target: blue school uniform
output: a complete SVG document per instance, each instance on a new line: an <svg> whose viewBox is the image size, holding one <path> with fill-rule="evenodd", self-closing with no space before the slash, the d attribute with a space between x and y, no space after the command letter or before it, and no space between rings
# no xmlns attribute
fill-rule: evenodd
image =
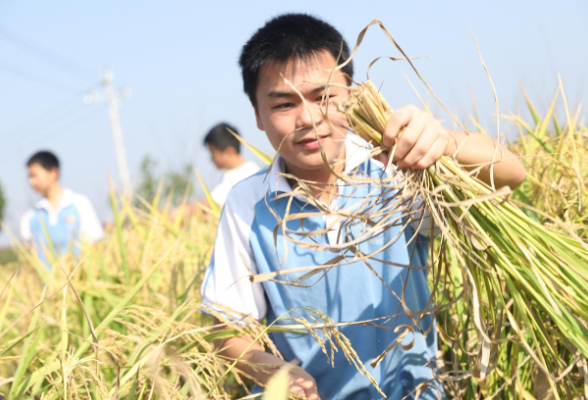
<svg viewBox="0 0 588 400"><path fill-rule="evenodd" d="M23 239L32 243L36 249L39 257L49 270L51 266L47 257L53 247L57 256L71 251L76 255L79 251L79 244L81 240L96 241L103 237L103 230L99 220L89 200L84 196L65 188L59 204L55 209L45 197L36 203L34 208L25 213L21 221L21 235Z"/></svg>
<svg viewBox="0 0 588 400"><path fill-rule="evenodd" d="M404 306L414 313L430 307L426 270L401 268L425 260L410 260L406 236L399 226L395 226L358 244L356 249L364 255L376 252L386 245L391 244L366 263L343 251L344 242L360 236L365 230L361 223L345 225L335 223L337 217L321 211L300 195L282 196L293 191L286 179L275 173L284 171L283 161L279 157L266 179L267 169L237 184L229 194L220 219L213 255L202 286L203 305L220 310L225 307L260 320L266 317L268 325L281 316L310 319L311 313L305 306L319 310L335 322L373 321L373 325L350 325L341 327L339 331L347 337L367 371L372 375L388 399L414 398L414 391L419 384L428 382L442 390L429 364L434 364L437 342L433 319L430 315L421 320L413 334L409 333L401 342L404 346L414 340L414 344L406 350L397 344L374 369L369 364L403 333L395 327L416 325ZM270 336L285 360L296 362L315 378L321 399L382 399L372 384L347 361L341 351L335 353L333 369L327 362L327 357L311 335L294 333L277 333ZM354 135L349 135L346 144L346 174L380 178L383 172L382 165L370 158L367 144ZM329 207L350 211L361 204L360 200L370 196L378 196L377 184L345 185L340 182L339 195ZM251 283L248 277L252 275L327 264L340 255L348 256L325 274L317 274L307 280L296 282L309 270L280 275L275 281L267 280L261 283ZM304 218L288 222L286 239L276 216L310 213ZM420 399L437 399L437 391L428 387L420 395ZM310 245L317 243L324 249L318 250L295 244L296 239ZM332 227L326 234L307 237L307 233ZM420 245L418 255L427 257ZM403 294L404 307L397 298ZM289 282L309 286L283 284ZM291 320L276 324L292 324Z"/></svg>

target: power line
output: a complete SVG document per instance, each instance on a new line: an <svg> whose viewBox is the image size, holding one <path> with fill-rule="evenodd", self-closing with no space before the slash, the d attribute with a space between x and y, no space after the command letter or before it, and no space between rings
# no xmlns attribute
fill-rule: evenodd
<svg viewBox="0 0 588 400"><path fill-rule="evenodd" d="M77 89L61 83L47 79L23 70L1 63L0 64L0 69L27 80L47 86L52 88L70 93L73 91L77 90Z"/></svg>
<svg viewBox="0 0 588 400"><path fill-rule="evenodd" d="M81 79L86 80L89 78L88 73L91 77L96 73L91 69L74 62L38 44L24 38L16 33L8 31L5 27L0 27L0 38L11 43L35 56L44 60Z"/></svg>
<svg viewBox="0 0 588 400"><path fill-rule="evenodd" d="M85 101L85 97L94 92L90 84L90 90L78 91L77 93L71 94L58 103L56 103L40 112L33 117L21 121L17 124L12 125L10 128L4 129L0 128L0 138L23 129L29 125L35 125L39 124L47 119L51 119L65 107L70 108L73 106L81 106Z"/></svg>
<svg viewBox="0 0 588 400"><path fill-rule="evenodd" d="M19 135L17 136L20 141L9 148L2 146L2 150L6 150L3 154L9 153L22 146L26 145L26 144L44 137L54 132L59 130L68 128L72 123L81 119L81 117L86 116L90 113L88 109L83 109L72 115L70 113L70 118L63 119L49 128L47 128L33 132L31 135Z"/></svg>
<svg viewBox="0 0 588 400"><path fill-rule="evenodd" d="M22 121L14 125L7 129L0 129L0 141L3 137L7 137L13 134L26 129L31 129L36 126L45 125L56 119L55 116L60 116L66 112L66 110L69 115L69 111L74 107L82 105L82 97L88 93L84 91L76 93L67 97L60 102L52 105L41 112L36 114L35 116Z"/></svg>
<svg viewBox="0 0 588 400"><path fill-rule="evenodd" d="M59 125L45 131L40 132L27 138L22 142L10 149L8 149L0 153L0 165L6 160L17 153L15 150L20 147L33 141L38 141L49 135L54 134L52 140L67 132L74 127L77 126L86 121L96 117L99 114L92 108L88 108L85 113L80 113L75 117L70 119Z"/></svg>

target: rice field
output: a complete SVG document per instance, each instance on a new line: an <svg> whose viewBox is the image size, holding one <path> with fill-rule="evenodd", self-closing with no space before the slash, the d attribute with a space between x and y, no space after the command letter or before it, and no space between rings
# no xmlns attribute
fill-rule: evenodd
<svg viewBox="0 0 588 400"><path fill-rule="evenodd" d="M45 270L26 249L20 249L19 261L2 266L0 273L1 291L0 324L0 393L7 399L35 398L52 399L89 399L206 398L225 399L239 397L247 393L247 386L237 374L229 374L215 390L207 394L230 363L216 355L212 343L211 319L199 311L199 286L209 257L215 229L215 219L198 216L170 221L165 207L159 210L157 198L151 205L150 212L141 212L132 208L126 200L113 198L116 218L101 243L84 248L80 260L69 258L54 260L51 272Z"/></svg>
<svg viewBox="0 0 588 400"><path fill-rule="evenodd" d="M111 197L115 218L102 242L84 247L80 258L54 258L49 272L28 249L17 248L18 260L0 266L0 396L9 399L235 399L250 395L252 383L214 350L213 339L245 333L271 346L265 335L270 327L253 324L246 329L237 325L213 327L211 318L199 311L199 289L212 247L216 222L214 212L203 212L187 217L170 211L170 202L156 196L139 209L132 206L132 200L117 196L113 190ZM442 255L443 269L430 269L435 304L442 305L436 312L440 340L439 369L448 398L499 399L582 398L588 386L586 355L581 347L588 339L581 336L587 321L580 313L578 331L563 332L556 316L537 308L537 300L520 301L496 293L508 282L480 274L475 281L479 285L481 306L492 311L477 318L472 311L471 297L463 294L469 285L464 277L462 248L437 241L435 251ZM505 119L520 136L510 145L523 159L528 172L526 182L510 196L512 203L524 210L525 217L552 233L570 236L585 247L587 239L588 129L567 103L561 86L552 106L542 115L527 98L528 113L507 115ZM284 372L271 381L264 398L274 399L286 398ZM332 340L334 345L351 354L335 336L319 334L307 323L295 320L292 329L307 331L318 340ZM575 304L563 295L556 299L571 311ZM482 321L489 340L485 345L478 322ZM565 119L559 121L554 110L564 111ZM490 258L488 268L500 262Z"/></svg>

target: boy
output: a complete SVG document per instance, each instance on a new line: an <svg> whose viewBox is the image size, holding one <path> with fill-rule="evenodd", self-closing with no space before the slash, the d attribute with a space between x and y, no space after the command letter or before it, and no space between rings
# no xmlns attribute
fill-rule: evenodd
<svg viewBox="0 0 588 400"><path fill-rule="evenodd" d="M412 312L426 309L429 298L426 271L399 267L410 263L404 236L397 226L376 237L357 246L364 255L385 249L369 262L369 269L363 261L349 262L332 268L325 274L303 282L307 287L283 284L304 274L290 274L285 278L251 283L248 277L253 274L282 271L297 267L329 264L340 252L311 250L312 244L335 245L341 239L328 233L307 238L304 233L330 227L329 212L321 212L298 195L293 199L283 194L292 193L291 181L280 175L286 172L296 178L322 183L311 189L325 208L349 209L376 188L366 185L354 188L340 184L336 176L354 172L376 178L382 175L383 164L370 158L368 150L348 130L347 120L330 103L327 123L321 111L325 83L334 67L349 58L349 49L338 30L323 21L304 14L287 14L272 19L256 32L244 46L240 58L245 91L252 104L258 128L263 131L279 154L266 180L264 170L236 185L228 196L219 224L213 256L202 285L203 305L220 310L226 307L259 320L266 318L268 325L284 314L288 317L306 317L301 306L312 306L329 316L335 322L374 321L367 325L348 325L341 328L367 369L389 399L413 398L418 385L427 382L440 387L427 363L432 362L437 348L434 330L427 335L416 330L404 342L415 341L408 350L396 345L374 369L369 364L400 336L397 327L412 325L410 317L399 312L406 305ZM258 368L264 365L280 366L292 362L300 364L290 372L290 392L311 399L376 399L382 396L338 351L334 368L327 364L326 357L310 335L282 333L271 335L284 360L266 352L249 337L234 337L217 344L225 356L235 359L244 353L238 367L264 385L277 368ZM492 160L496 143L487 135L446 130L429 114L411 105L397 109L385 129L384 142L388 147L398 140L393 162L399 168L425 169L444 155L452 156L460 145L458 161L463 164L483 164ZM494 165L494 181L497 188L506 185L515 188L526 176L522 164L506 149L501 149L502 160ZM333 74L329 94L332 102L340 102L347 97L353 69L351 62ZM277 217L315 211L315 215L287 224L289 236L308 245L298 246L285 239ZM428 386L420 395L420 399L437 399L437 392ZM488 182L490 172L486 167L479 176ZM395 294L405 293L403 306ZM321 148L326 158L332 169L324 163ZM377 272L385 285L372 273Z"/></svg>
<svg viewBox="0 0 588 400"><path fill-rule="evenodd" d="M234 185L259 171L259 166L255 163L251 161L245 161L240 152L241 142L234 137L229 130L239 135L237 130L231 126L225 123L219 123L208 132L204 139L204 143L208 148L211 154L211 159L217 168L226 171L221 182L211 192L212 197L221 207L224 203L229 192Z"/></svg>
<svg viewBox="0 0 588 400"><path fill-rule="evenodd" d="M21 235L25 241L31 242L36 248L40 258L45 264L47 268L51 268L46 252L51 248L47 240L46 232L57 254L60 255L70 251L77 252L79 241L99 241L103 236L103 230L99 220L89 200L84 196L62 187L59 183L60 167L58 158L52 153L48 151L40 151L31 156L26 165L28 170L29 184L43 198L36 203L34 208L26 212L21 219Z"/></svg>

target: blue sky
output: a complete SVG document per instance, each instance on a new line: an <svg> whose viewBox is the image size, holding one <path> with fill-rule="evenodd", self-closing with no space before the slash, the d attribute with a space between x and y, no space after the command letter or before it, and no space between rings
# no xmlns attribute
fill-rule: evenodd
<svg viewBox="0 0 588 400"><path fill-rule="evenodd" d="M237 61L239 50L249 36L268 19L283 12L307 12L322 17L340 29L351 45L361 29L375 18L381 19L405 51L411 56L430 56L415 63L420 71L448 108L462 117L471 111L470 87L482 119L490 130L495 113L492 92L478 57L470 28L476 33L485 61L496 84L501 110L515 111L522 106L519 83L523 84L536 103L544 110L557 85L557 74L561 73L569 100L573 105L588 97L588 56L586 52L588 4L587 0L535 1L368 1L298 1L294 3L261 1L238 2L138 1L0 1L0 29L22 40L20 45L0 34L0 182L9 201L5 221L15 231L21 214L37 199L27 186L24 162L37 149L51 149L60 156L63 166L62 184L90 197L104 222L111 217L107 201L108 175L118 176L106 105L100 103L90 106L82 105L82 95L92 89L100 89L99 74L106 63L113 67L117 87L130 86L133 96L121 105L122 125L132 177L137 180L139 162L146 153L156 157L162 169L178 169L183 163L194 162L212 186L219 178L200 142L208 128L223 119L237 126L248 141L269 152L264 134L256 129L252 108L242 91ZM383 91L394 107L418 101L402 75L405 71L423 94L427 94L406 64L382 62L373 68L372 78L383 85ZM367 65L374 57L399 55L383 34L372 27L355 60L357 81L364 79ZM23 40L39 51L49 51L51 56L32 55L21 45ZM0 244L7 244L6 234L1 234ZM437 114L447 122L447 115Z"/></svg>

